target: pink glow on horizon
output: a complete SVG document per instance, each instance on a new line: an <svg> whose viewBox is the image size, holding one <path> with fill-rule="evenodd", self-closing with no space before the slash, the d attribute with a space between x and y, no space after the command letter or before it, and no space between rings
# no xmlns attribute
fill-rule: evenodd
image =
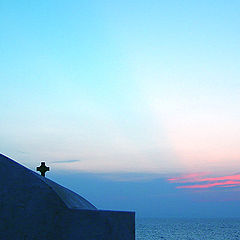
<svg viewBox="0 0 240 240"><path fill-rule="evenodd" d="M230 175L219 177L206 177L207 173L195 173L191 174L187 174L179 177L173 178L169 178L168 181L174 183L197 183L193 185L188 185L178 186L175 188L182 189L199 189L217 187L221 187L228 188L240 186L240 174ZM201 183L203 184L198 184Z"/></svg>
<svg viewBox="0 0 240 240"><path fill-rule="evenodd" d="M240 181L228 181L224 182L220 182L212 183L202 184L194 185L180 186L176 187L179 189L183 189L183 188L187 189L202 188L209 188L217 186L225 187L236 186L240 186Z"/></svg>
<svg viewBox="0 0 240 240"><path fill-rule="evenodd" d="M191 174L180 177L172 178L171 178L167 180L172 182L179 183L184 183L197 182L212 181L216 181L233 180L240 180L240 174L234 175L225 176L221 177L217 177L203 178L199 177L202 175L196 174Z"/></svg>
<svg viewBox="0 0 240 240"><path fill-rule="evenodd" d="M193 173L184 175L180 177L177 177L168 179L168 181L181 183L190 182L194 182L201 179L200 177L202 176L206 176L208 173L206 172L202 172L204 173Z"/></svg>

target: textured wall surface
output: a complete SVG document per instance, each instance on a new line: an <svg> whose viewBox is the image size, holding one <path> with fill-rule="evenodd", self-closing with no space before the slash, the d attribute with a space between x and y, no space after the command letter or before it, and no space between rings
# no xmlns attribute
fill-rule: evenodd
<svg viewBox="0 0 240 240"><path fill-rule="evenodd" d="M124 212L104 211L98 210L89 202L77 194L55 183L48 179L44 179L35 173L6 157L0 154L0 240L56 240L98 240L102 239L106 240L110 239L117 240L134 240L135 217L133 212Z"/></svg>

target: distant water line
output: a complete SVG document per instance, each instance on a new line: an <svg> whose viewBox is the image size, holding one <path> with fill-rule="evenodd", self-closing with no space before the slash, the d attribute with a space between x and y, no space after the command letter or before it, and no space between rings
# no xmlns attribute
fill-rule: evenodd
<svg viewBox="0 0 240 240"><path fill-rule="evenodd" d="M171 219L144 218L140 219L136 219L136 240L199 240L240 240L240 219L229 219L225 218L211 219Z"/></svg>

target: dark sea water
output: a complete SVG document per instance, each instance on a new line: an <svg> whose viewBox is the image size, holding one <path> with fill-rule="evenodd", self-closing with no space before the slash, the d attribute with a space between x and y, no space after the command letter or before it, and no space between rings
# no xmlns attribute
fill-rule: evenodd
<svg viewBox="0 0 240 240"><path fill-rule="evenodd" d="M240 240L240 219L136 219L136 240L198 240Z"/></svg>

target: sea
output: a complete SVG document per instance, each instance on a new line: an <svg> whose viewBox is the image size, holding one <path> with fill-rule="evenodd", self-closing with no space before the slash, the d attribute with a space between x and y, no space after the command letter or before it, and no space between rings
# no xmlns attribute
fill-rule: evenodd
<svg viewBox="0 0 240 240"><path fill-rule="evenodd" d="M141 218L143 219L136 219L136 240L240 240L240 219L224 219L220 218L216 219L160 219Z"/></svg>

